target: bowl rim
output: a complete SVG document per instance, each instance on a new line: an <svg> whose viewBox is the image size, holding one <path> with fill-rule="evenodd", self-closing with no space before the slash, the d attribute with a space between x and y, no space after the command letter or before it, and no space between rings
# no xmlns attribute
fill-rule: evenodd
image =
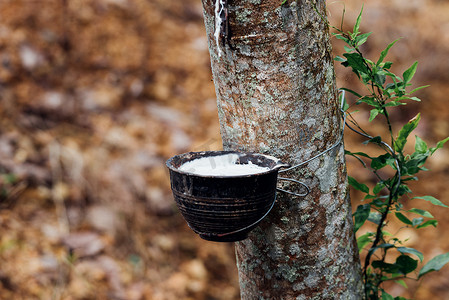
<svg viewBox="0 0 449 300"><path fill-rule="evenodd" d="M290 164L284 163L279 159L273 156L265 154L249 151L220 150L216 151L197 151L187 152L180 154L175 155L168 159L165 164L166 164L167 168L176 173L192 176L200 177L205 178L218 178L222 179L227 178L242 178L253 177L278 172L280 168L284 167L286 168L290 167ZM174 166L172 162L177 158L184 156L193 155L200 155L206 158L208 154L216 154L210 156L217 156L231 154L243 155L247 155L262 156L271 160L277 164L268 170L263 172L245 175L232 175L228 176L224 175L204 175L180 170ZM200 158L200 156L195 158Z"/></svg>

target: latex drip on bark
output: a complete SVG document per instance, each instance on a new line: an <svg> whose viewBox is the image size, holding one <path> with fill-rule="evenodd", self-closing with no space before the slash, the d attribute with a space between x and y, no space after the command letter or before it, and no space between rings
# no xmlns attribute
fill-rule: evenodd
<svg viewBox="0 0 449 300"><path fill-rule="evenodd" d="M221 57L221 56L223 52L221 49L220 43L220 39L222 38L226 20L226 14L227 14L225 10L226 8L226 1L228 0L216 0L215 3L215 30L214 35L219 57Z"/></svg>

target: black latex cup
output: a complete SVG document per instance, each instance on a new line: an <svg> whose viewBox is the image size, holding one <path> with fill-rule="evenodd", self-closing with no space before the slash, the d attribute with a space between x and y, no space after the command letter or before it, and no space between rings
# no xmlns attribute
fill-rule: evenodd
<svg viewBox="0 0 449 300"><path fill-rule="evenodd" d="M258 222L268 212L275 200L277 177L279 169L288 165L271 156L254 153L246 153L231 151L207 151L203 152L191 152L174 156L165 163L170 171L171 186L176 203L180 211L190 228L202 238L206 240L221 242L232 242L245 239L250 231L256 227ZM262 173L240 176L213 176L199 175L179 170L180 165L198 158L219 156L228 154L238 154L237 164L246 164L251 163L260 166L270 168Z"/></svg>

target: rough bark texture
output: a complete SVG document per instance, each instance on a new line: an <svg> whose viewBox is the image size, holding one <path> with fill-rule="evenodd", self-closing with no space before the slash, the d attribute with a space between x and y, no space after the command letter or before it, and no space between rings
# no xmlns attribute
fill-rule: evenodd
<svg viewBox="0 0 449 300"><path fill-rule="evenodd" d="M328 29L317 12L325 16L325 1L289 1L281 6L281 0L240 0L228 1L231 38L228 45L222 46L220 57L214 36L215 24L215 0L203 0L206 29L208 36L224 148L228 150L243 150L269 154L281 158L286 162L293 164L306 160L334 144L340 133L340 124L330 43ZM313 189L308 196L301 198L288 196L279 193L275 209L247 239L236 244L236 248L242 299L361 299L363 294L359 260L353 233L350 203L347 194L347 185L343 145L299 169L289 172L288 176L305 182Z"/></svg>

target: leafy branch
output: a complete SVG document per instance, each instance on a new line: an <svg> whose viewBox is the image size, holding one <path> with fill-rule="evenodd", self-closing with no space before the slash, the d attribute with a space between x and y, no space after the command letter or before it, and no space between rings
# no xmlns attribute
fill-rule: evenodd
<svg viewBox="0 0 449 300"><path fill-rule="evenodd" d="M368 221L377 225L375 232L368 231L357 239L359 251L367 250L363 267L363 276L365 284L365 295L367 299L405 299L401 297L392 298L382 287L383 282L392 280L405 286L403 279L413 279L418 280L424 275L432 271L436 271L449 262L449 253L438 256L428 262L415 277L408 275L417 270L418 262L423 262L423 254L416 249L403 246L404 242L384 230L389 220L393 216L407 227L418 229L437 225L437 221L430 212L417 208L405 209L402 203L407 195L410 200L421 199L438 206L448 207L439 200L431 196L409 197L412 192L408 184L418 179L417 173L428 170L424 167L426 160L445 144L449 138L439 141L436 146L431 148L420 138L416 136L413 154L406 154L406 147L410 135L420 122L420 113L408 122L395 134L389 111L406 105L408 101L422 101L413 93L428 86L423 86L407 91L416 72L418 63L414 63L400 76L390 71L393 63L385 60L389 51L398 40L392 41L380 54L377 60L370 60L363 53L361 47L372 33L361 33L360 27L363 8L358 16L352 31L344 32L341 24L340 28L330 26L337 31L333 35L345 43L343 55L334 58L345 67L349 67L364 86L366 91L363 95L351 89L342 88L355 96L357 100L351 106L344 102L345 111L349 115L351 124L346 123L348 128L367 139L363 144L371 144L380 147L384 153L374 158L365 152L353 152L346 150L346 154L354 157L360 161L364 167L371 170L378 180L372 191L366 184L358 182L355 178L349 177L349 185L365 194L364 199L370 202L358 206L354 214L354 226L356 232ZM349 109L357 105L365 105L370 108L369 123L381 115L389 133L388 142L380 136L371 136L357 123ZM394 263L387 263L387 256L391 257L393 249L398 254ZM393 174L387 178L380 176L379 170L383 170L382 174Z"/></svg>

